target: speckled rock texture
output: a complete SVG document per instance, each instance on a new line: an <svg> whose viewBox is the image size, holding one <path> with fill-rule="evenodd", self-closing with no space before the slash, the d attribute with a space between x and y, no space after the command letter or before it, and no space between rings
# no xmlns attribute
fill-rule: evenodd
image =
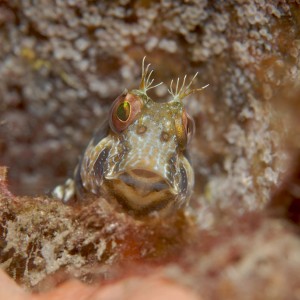
<svg viewBox="0 0 300 300"><path fill-rule="evenodd" d="M188 244L194 240L193 235L195 224L181 212L169 219L165 220L149 218L146 222L137 221L125 214L116 214L111 208L106 206L100 201L91 198L84 206L67 206L56 200L44 198L16 197L9 195L4 187L0 196L0 226L1 245L0 258L1 266L17 281L26 286L33 287L39 284L44 288L51 284L47 282L42 282L48 274L55 275L52 280L60 282L71 276L75 276L86 282L93 282L98 279L113 279L120 278L124 272L117 269L120 263L128 265L131 261L133 270L135 262L143 259L149 263L167 262L180 252Z"/></svg>
<svg viewBox="0 0 300 300"><path fill-rule="evenodd" d="M300 224L299 107L300 89L300 1L267 1L143 0L93 1L83 0L49 1L11 0L0 2L0 165L9 167L7 182L5 167L0 170L0 259L2 268L19 283L30 289L47 290L72 277L91 283L119 280L130 275L143 277L162 267L163 277L187 287L204 299L297 299L300 285L299 266L299 239L297 233ZM113 211L98 200L89 199L85 207L69 207L43 195L73 172L79 156L95 130L107 113L111 102L124 90L138 87L141 74L141 62L145 54L155 70L155 80L166 83L153 91L153 98L163 101L168 99L167 89L171 79L200 72L194 86L210 85L206 90L185 100L188 110L195 118L197 131L190 151L196 175L195 191L190 209L167 220L154 220L144 223Z"/></svg>
<svg viewBox="0 0 300 300"><path fill-rule="evenodd" d="M143 222L131 219L126 215L110 212L97 201L91 201L84 207L67 207L57 201L44 198L15 197L8 194L3 177L0 192L0 222L1 246L0 259L1 267L19 284L40 293L38 297L42 299L55 299L59 296L68 299L74 296L74 291L84 299L114 299L158 299L164 295L176 295L177 299L296 299L300 286L299 261L300 242L297 229L286 221L258 213L249 213L242 216L232 215L229 210L210 230L201 229L190 215L179 214L167 220L154 219ZM16 299L30 299L30 294L26 294L0 273L0 296ZM75 276L90 287L73 280Z"/></svg>

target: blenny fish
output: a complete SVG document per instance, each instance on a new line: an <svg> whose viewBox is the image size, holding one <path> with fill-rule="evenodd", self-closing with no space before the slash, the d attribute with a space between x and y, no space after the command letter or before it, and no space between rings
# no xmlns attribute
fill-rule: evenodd
<svg viewBox="0 0 300 300"><path fill-rule="evenodd" d="M198 73L192 79L186 86L186 75L181 84L179 78L174 86L172 79L169 90L172 99L168 102L160 103L153 101L146 93L161 84L152 85L155 80L151 78L153 70L149 71L150 63L145 67L145 57L142 64L142 78L139 88L129 91L125 90L112 104L107 120L90 141L80 161L75 170L73 179L68 179L64 185L57 186L53 192L53 196L60 199L66 203L75 198L79 201L84 201L89 193L101 196L116 208L136 216L148 215L154 212L169 214L186 205L190 199L194 184L194 173L188 156L187 147L191 140L194 132L194 121L186 111L182 101L185 97L194 92L204 89L207 85L199 89L190 89L191 85Z"/></svg>

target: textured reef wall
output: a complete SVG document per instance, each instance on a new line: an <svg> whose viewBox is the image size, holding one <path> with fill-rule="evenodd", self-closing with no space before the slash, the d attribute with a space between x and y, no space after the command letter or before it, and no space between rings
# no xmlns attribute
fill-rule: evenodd
<svg viewBox="0 0 300 300"><path fill-rule="evenodd" d="M9 174L14 191L23 194L35 194L47 191L73 171L80 153L106 113L110 104L123 89L137 87L140 78L142 57L146 54L156 71L157 82L161 80L168 85L172 79L199 72L197 87L209 83L210 87L200 95L189 97L188 105L196 120L198 129L192 152L197 178L196 192L200 201L216 202L220 205L234 205L223 201L223 197L238 199L236 204L253 210L268 200L271 187L280 180L280 165L283 155L279 154L280 134L273 129L272 119L273 113L268 104L275 100L283 86L299 77L299 5L273 1L80 1L3 1L0 7L1 42L0 97L1 136L0 143L1 163L12 167ZM162 99L168 97L165 85L153 95Z"/></svg>
<svg viewBox="0 0 300 300"><path fill-rule="evenodd" d="M51 285L45 275L56 273L53 285L67 274L72 274L88 282L90 278L105 276L109 261L117 265L130 255L122 247L115 249L113 245L124 245L121 236L130 232L140 232L139 241L148 241L158 259L157 264L169 264L168 258L185 252L188 258L175 265L179 280L208 299L240 299L244 293L256 296L257 290L264 289L261 299L281 299L299 285L299 275L293 266L298 265L299 241L292 229L280 221L267 218L259 212L273 202L299 225L299 193L298 183L299 133L300 59L300 1L206 1L202 0L170 1L125 0L113 1L47 1L0 1L0 165L9 166L8 185L10 191L23 197L13 197L1 181L1 266L19 282L29 287L35 286L46 280L45 286ZM83 148L107 112L110 104L123 90L137 87L140 77L142 59L145 55L155 69L156 81L166 83L153 92L153 98L167 100L167 87L171 79L199 72L195 85L211 84L202 94L190 96L186 103L196 122L197 132L191 147L191 155L196 174L196 184L191 206L196 217L192 219L176 215L161 232L154 223L148 229L123 216L116 216L111 212L97 210L92 202L85 208L66 207L50 199L28 197L32 195L45 193L71 173ZM80 215L94 218L90 211L95 211L96 225L99 229L90 229L88 223ZM178 230L186 232L190 241L203 240L203 243L191 246L181 234L174 240ZM232 227L239 227L242 221L248 229L233 232ZM105 233L112 224L119 224L111 234ZM293 274L294 282L286 282L285 274ZM214 237L206 238L202 230L215 233ZM147 260L139 251L134 260ZM187 282L183 281L182 270L188 270ZM290 255L287 261L281 257L282 252ZM164 246L157 242L163 236ZM193 268L191 261L200 261ZM156 239L148 238L152 231ZM199 277L204 284L198 287ZM176 232L167 231L174 226ZM245 291L245 281L250 290ZM293 189L286 187L293 182Z"/></svg>

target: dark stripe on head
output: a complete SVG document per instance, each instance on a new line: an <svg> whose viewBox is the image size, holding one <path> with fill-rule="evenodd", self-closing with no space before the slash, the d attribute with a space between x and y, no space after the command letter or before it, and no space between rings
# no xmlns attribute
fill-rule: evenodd
<svg viewBox="0 0 300 300"><path fill-rule="evenodd" d="M188 185L188 181L187 174L185 169L182 164L180 167L180 182L179 186L180 190L180 194L182 194L186 195L187 193Z"/></svg>
<svg viewBox="0 0 300 300"><path fill-rule="evenodd" d="M95 176L102 178L105 170L105 166L107 161L107 159L109 152L110 149L108 148L103 148L105 149L101 151L93 167L93 169Z"/></svg>

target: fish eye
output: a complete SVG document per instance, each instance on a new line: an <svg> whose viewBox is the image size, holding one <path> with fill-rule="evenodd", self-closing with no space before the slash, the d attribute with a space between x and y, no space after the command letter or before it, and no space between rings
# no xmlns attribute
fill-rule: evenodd
<svg viewBox="0 0 300 300"><path fill-rule="evenodd" d="M131 111L131 107L129 102L127 101L125 101L120 104L119 105L116 111L116 113L117 117L120 121L125 122L129 119Z"/></svg>
<svg viewBox="0 0 300 300"><path fill-rule="evenodd" d="M120 133L123 131L136 119L142 108L142 101L139 96L129 93L123 93L116 99L112 105L109 116L109 124L111 129L116 133Z"/></svg>
<svg viewBox="0 0 300 300"><path fill-rule="evenodd" d="M194 132L194 122L191 116L184 110L183 109L181 120L181 122L177 121L177 123L175 120L176 128L176 132L179 143L179 146L183 149L185 149L186 145L189 144L192 139Z"/></svg>
<svg viewBox="0 0 300 300"><path fill-rule="evenodd" d="M187 113L185 111L186 119L185 130L187 138L187 143L191 143L189 142L191 141L195 131L195 125L194 121L191 116Z"/></svg>

